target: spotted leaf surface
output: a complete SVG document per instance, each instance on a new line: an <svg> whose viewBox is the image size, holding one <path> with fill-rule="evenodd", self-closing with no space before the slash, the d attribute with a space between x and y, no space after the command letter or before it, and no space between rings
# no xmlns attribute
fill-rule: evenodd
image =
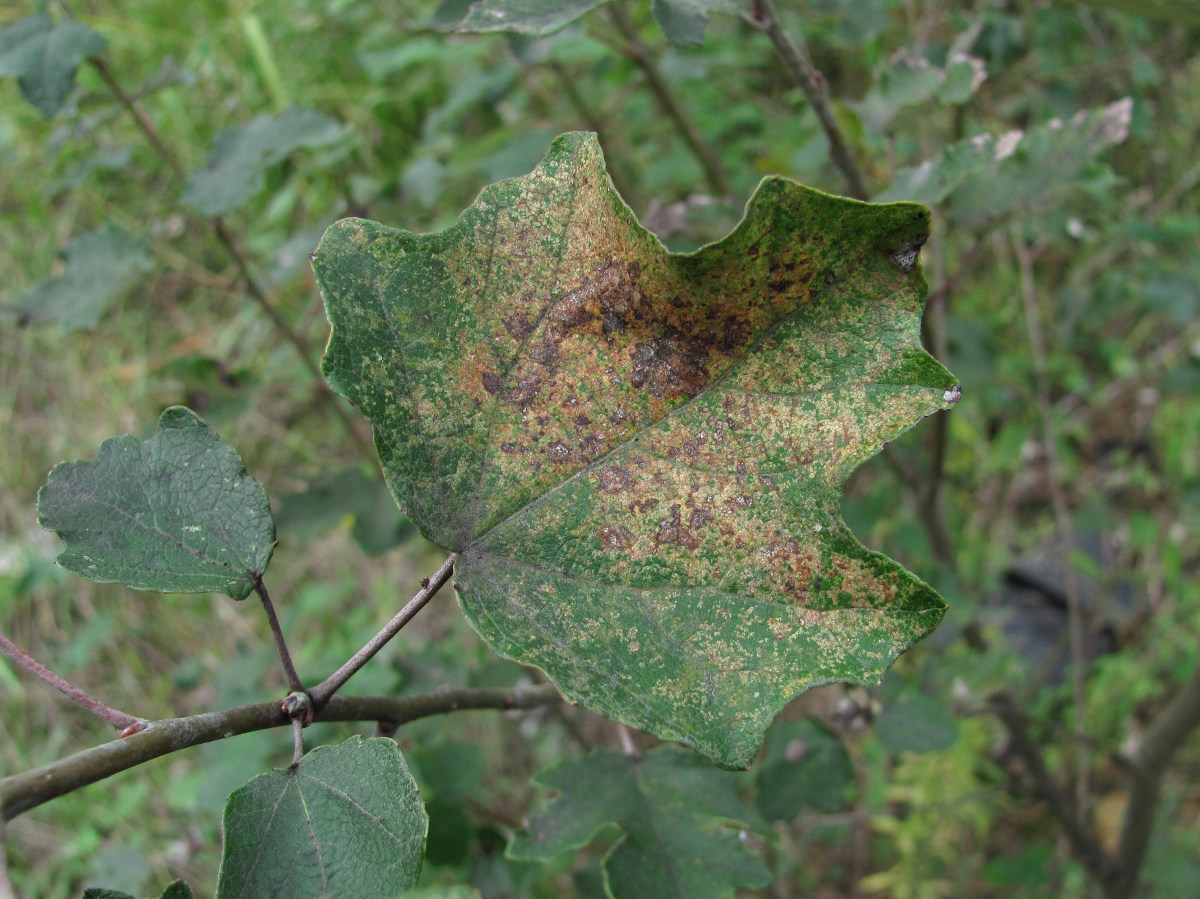
<svg viewBox="0 0 1200 899"><path fill-rule="evenodd" d="M918 343L926 287L915 261L928 229L928 211L914 204L869 205L824 195L779 177L763 180L733 234L691 255L670 255L613 191L594 135L568 134L558 138L534 173L488 187L453 227L434 235L418 235L351 218L330 227L313 261L333 327L324 365L329 381L371 421L387 480L399 504L429 539L462 555L455 569L461 602L468 619L499 653L544 669L570 699L663 737L682 740L728 767L748 765L776 711L809 686L832 681L873 682L898 654L935 627L945 608L938 594L890 560L859 545L839 516L841 486L851 470L919 419L958 400L957 382Z"/></svg>

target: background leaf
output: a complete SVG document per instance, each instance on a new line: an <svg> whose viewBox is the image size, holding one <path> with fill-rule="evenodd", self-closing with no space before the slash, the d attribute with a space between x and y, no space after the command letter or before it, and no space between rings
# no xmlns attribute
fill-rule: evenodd
<svg viewBox="0 0 1200 899"><path fill-rule="evenodd" d="M177 880L167 886L157 899L194 899L194 894L190 887L183 881ZM115 890L96 888L89 888L84 891L82 899L135 899L131 895Z"/></svg>
<svg viewBox="0 0 1200 899"><path fill-rule="evenodd" d="M764 180L735 233L693 255L670 255L635 219L610 186L595 137L574 133L559 138L534 174L491 186L448 231L422 237L356 219L338 223L324 237L314 261L333 329L324 364L329 381L372 421L385 475L402 508L430 540L462 553L455 569L462 605L470 621L499 653L543 668L571 699L663 737L681 739L730 767L749 764L774 714L799 691L830 680L874 681L900 652L937 625L945 606L932 590L889 560L862 547L840 521L840 487L849 471L919 419L958 400L956 381L919 346L918 325L926 285L914 264L927 230L928 211L913 205L873 206L826 196L778 177Z"/></svg>
<svg viewBox="0 0 1200 899"><path fill-rule="evenodd" d="M508 855L520 859L547 860L562 852L586 845L604 825L615 824L624 834L604 859L605 881L615 899L654 897L658 899L711 899L734 896L736 887L764 887L771 878L761 859L749 850L736 831L750 813L737 796L734 775L714 768L693 753L663 746L640 758L605 750L593 752L583 759L565 762L537 776L536 781L559 792L559 796L530 818L527 828L515 834Z"/></svg>
<svg viewBox="0 0 1200 899"><path fill-rule="evenodd" d="M853 769L849 754L839 737L814 718L801 721L779 721L768 731L766 742L766 757L753 769L757 808L764 817L772 821L792 819L809 806L826 813L838 812L845 804L846 792L852 781Z"/></svg>
<svg viewBox="0 0 1200 899"><path fill-rule="evenodd" d="M204 170L192 174L181 200L207 217L236 210L248 202L264 188L266 168L300 148L312 149L331 145L343 139L348 131L334 119L313 110L292 107L277 117L260 116L248 124L224 130L217 137Z"/></svg>
<svg viewBox="0 0 1200 899"><path fill-rule="evenodd" d="M231 795L224 814L225 840L217 893L219 899L241 896L285 896L292 899L329 896L344 899L396 896L416 883L420 872L428 821L414 783L394 740L353 737L343 744L319 747L305 755L296 768L278 769L255 778Z"/></svg>
<svg viewBox="0 0 1200 899"><path fill-rule="evenodd" d="M457 30L469 32L510 31L536 36L546 36L558 30L607 0L481 0L472 5L467 15L459 25Z"/></svg>
<svg viewBox="0 0 1200 899"><path fill-rule="evenodd" d="M709 16L713 12L736 12L736 6L728 0L652 0L652 13L657 23L672 44L702 44Z"/></svg>
<svg viewBox="0 0 1200 899"><path fill-rule="evenodd" d="M142 276L153 268L154 262L146 238L132 235L116 226L108 225L101 229L73 238L61 252L67 266L63 274L35 284L11 306L4 308L6 313L15 315L22 323L31 324L59 321L64 333L94 328L110 306L129 292Z"/></svg>
<svg viewBox="0 0 1200 899"><path fill-rule="evenodd" d="M161 415L156 433L143 443L128 435L105 441L94 461L59 464L52 470L38 497L39 522L62 538L66 545L57 564L91 580L162 592L223 592L238 600L246 597L270 560L275 540L274 526L264 488L247 474L239 455L189 409L172 406Z"/></svg>
<svg viewBox="0 0 1200 899"><path fill-rule="evenodd" d="M0 31L0 76L17 76L22 96L47 118L51 118L61 109L74 88L75 76L81 62L88 57L103 53L106 45L105 38L88 25L75 21L53 24L46 15L39 13L16 22Z"/></svg>
<svg viewBox="0 0 1200 899"><path fill-rule="evenodd" d="M940 751L953 745L958 738L958 725L948 708L914 688L904 690L889 703L875 723L876 734L885 748L894 753L909 751L920 753Z"/></svg>

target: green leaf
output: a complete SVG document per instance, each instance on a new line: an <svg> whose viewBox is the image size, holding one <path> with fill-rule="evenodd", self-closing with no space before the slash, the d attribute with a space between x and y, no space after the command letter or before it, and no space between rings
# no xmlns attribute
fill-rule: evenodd
<svg viewBox="0 0 1200 899"><path fill-rule="evenodd" d="M694 45L702 43L710 12L736 12L737 6L728 0L653 0L652 5L653 16L669 41L674 44L687 45Z"/></svg>
<svg viewBox="0 0 1200 899"><path fill-rule="evenodd" d="M269 563L275 540L274 526L264 488L247 474L238 454L188 408L171 407L160 416L157 432L143 443L128 435L105 441L93 462L61 463L51 472L38 497L39 523L58 534L67 546L57 559L59 566L94 581L117 582L133 588L166 592L223 592L238 600L246 597Z"/></svg>
<svg viewBox="0 0 1200 899"><path fill-rule="evenodd" d="M194 894L190 887L183 881L177 880L168 885L157 899L194 899ZM96 888L87 888L83 894L83 899L135 899L131 895L115 890Z"/></svg>
<svg viewBox="0 0 1200 899"><path fill-rule="evenodd" d="M293 107L276 117L260 116L248 124L223 130L217 137L204 170L192 174L181 200L205 216L215 216L235 210L249 202L264 187L266 169L300 148L313 149L330 145L343 139L348 130L335 120L316 111Z"/></svg>
<svg viewBox="0 0 1200 899"><path fill-rule="evenodd" d="M128 293L144 274L153 269L154 261L144 237L132 235L117 227L109 225L98 230L76 237L61 252L67 266L62 274L35 284L5 311L16 316L24 325L59 321L64 332L94 328L108 307Z"/></svg>
<svg viewBox="0 0 1200 899"><path fill-rule="evenodd" d="M476 889L467 886L453 885L451 886L438 886L422 887L403 893L403 899L481 899L482 894Z"/></svg>
<svg viewBox="0 0 1200 899"><path fill-rule="evenodd" d="M1070 0L1078 4L1111 8L1136 16L1192 24L1200 24L1200 7L1192 0Z"/></svg>
<svg viewBox="0 0 1200 899"><path fill-rule="evenodd" d="M808 805L826 814L837 812L844 806L846 791L852 781L853 769L847 750L839 738L814 718L801 721L784 721L776 723L768 733L766 741L767 755L763 762L755 766L754 778L757 808L767 820L792 820Z"/></svg>
<svg viewBox="0 0 1200 899"><path fill-rule="evenodd" d="M774 714L800 691L830 681L874 682L900 652L934 628L945 610L940 596L892 561L860 546L840 518L841 486L852 469L921 418L958 400L957 383L920 345L918 330L926 287L915 261L927 234L928 211L913 205L874 206L824 195L781 178L764 179L734 233L692 255L670 255L612 191L594 135L560 136L534 174L488 187L451 229L424 237L353 218L330 227L313 261L333 328L324 363L329 382L371 421L388 485L409 517L429 539L461 554L455 568L462 606L471 623L500 654L543 668L570 699L666 738L680 739L727 766L747 766Z"/></svg>
<svg viewBox="0 0 1200 899"><path fill-rule="evenodd" d="M894 753L909 751L920 753L940 751L953 745L958 740L958 726L951 713L942 705L913 687L903 691L888 705L875 723L876 734L884 747Z"/></svg>
<svg viewBox="0 0 1200 899"><path fill-rule="evenodd" d="M420 873L428 822L414 782L394 740L353 737L342 744L317 748L304 756L297 766L260 775L229 796L224 815L225 840L217 890L217 898L277 896L293 899L334 896L344 899L395 896L415 885Z"/></svg>
<svg viewBox="0 0 1200 899"><path fill-rule="evenodd" d="M40 13L15 22L0 31L0 77L17 76L22 96L48 118L53 117L62 107L73 90L77 69L85 58L105 52L106 40L91 27L76 21L67 21L56 25L44 14Z"/></svg>
<svg viewBox="0 0 1200 899"><path fill-rule="evenodd" d="M737 797L735 775L716 769L692 753L663 746L640 758L605 750L597 751L582 759L564 762L537 776L536 782L559 791L559 797L530 818L527 828L515 835L507 853L517 859L545 860L587 844L606 825L616 825L624 834L603 860L606 884L614 899L734 897L736 887L763 887L772 879L761 859L749 850L736 832L751 812Z"/></svg>
<svg viewBox="0 0 1200 899"><path fill-rule="evenodd" d="M467 32L511 31L534 36L546 36L560 29L607 0L480 0L472 5L467 15L459 25L457 30Z"/></svg>
<svg viewBox="0 0 1200 899"><path fill-rule="evenodd" d="M1064 192L1075 188L1079 176L1099 152L1126 139L1132 115L1132 99L1126 98L1099 109L1081 112L1065 123L1059 119L1026 131L1011 131L1001 136L981 135L948 146L915 168L901 170L879 201L914 200L931 205L945 204L952 221L967 227L983 227L1017 211L1032 212L1058 203Z"/></svg>
<svg viewBox="0 0 1200 899"><path fill-rule="evenodd" d="M320 472L307 484L307 490L285 494L280 498L276 520L281 538L292 537L312 539L336 526L348 517L353 519L352 536L366 554L376 555L395 547L414 534L411 524L404 519L377 473L371 477L356 469L341 469Z"/></svg>

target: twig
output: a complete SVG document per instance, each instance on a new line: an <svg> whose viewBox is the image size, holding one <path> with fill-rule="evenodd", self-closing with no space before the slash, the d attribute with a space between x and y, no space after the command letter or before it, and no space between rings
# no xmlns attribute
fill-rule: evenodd
<svg viewBox="0 0 1200 899"><path fill-rule="evenodd" d="M15 644L4 635L0 633L0 650L17 664L63 693L76 703L115 728L123 729L140 724L142 720L112 708L79 688L74 686L39 662L30 654Z"/></svg>
<svg viewBox="0 0 1200 899"><path fill-rule="evenodd" d="M1064 588L1067 605L1075 731L1081 731L1087 718L1086 671L1083 613L1077 574L1070 556L1075 546L1074 532L1062 486L1062 463L1058 450L1058 436L1050 390L1047 346L1041 326L1036 285L1033 269L1033 252L1014 225L1012 229L1012 241L1018 264L1027 329L1033 360L1036 383L1038 413L1041 420L1047 483L1059 538L1063 546ZM1086 745L1075 743L1074 776L1076 800L1081 811L1088 809L1089 771Z"/></svg>
<svg viewBox="0 0 1200 899"><path fill-rule="evenodd" d="M1025 717L1007 694L1001 693L991 697L990 708L1004 724L1012 740L1013 748L1021 758L1038 792L1046 801L1052 814L1060 823L1076 858L1083 864L1097 881L1104 883L1112 878L1115 868L1114 863L1102 846L1087 830L1083 822L1047 769L1040 749L1029 733L1026 726Z"/></svg>
<svg viewBox="0 0 1200 899"><path fill-rule="evenodd" d="M137 734L82 751L39 768L0 779L0 820L9 820L52 799L169 753L236 735L287 725L290 719L277 700L216 712L154 722ZM503 689L458 688L441 690L410 697L333 697L314 717L320 722L386 721L403 724L425 717L470 709L516 710L533 708L560 701L559 693L552 685Z"/></svg>
<svg viewBox="0 0 1200 899"><path fill-rule="evenodd" d="M617 31L625 42L625 54L642 70L650 90L667 116L673 123L692 154L700 164L711 188L719 197L730 198L734 194L732 183L719 156L705 139L691 119L677 95L655 62L646 46L641 40L621 1L607 4L609 16Z"/></svg>
<svg viewBox="0 0 1200 899"><path fill-rule="evenodd" d="M812 106L827 139L831 159L846 179L851 197L866 201L869 197L863 173L850 152L830 101L827 81L813 65L802 35L789 33L782 27L774 0L753 0L753 8L749 20L767 34L777 54L792 80L801 90Z"/></svg>
<svg viewBox="0 0 1200 899"><path fill-rule="evenodd" d="M217 238L232 259L248 293L264 313L277 332L295 348L303 364L313 376L322 402L329 405L342 422L349 436L365 457L375 463L376 455L373 449L358 431L353 420L330 389L314 359L315 355L279 312L250 270L248 262L230 233L223 218L218 215L207 219ZM147 115L116 79L103 56L89 57L88 61L121 105L129 112L148 141L179 181L185 182L187 177L181 163L165 142ZM191 210L187 210L189 216L195 216Z"/></svg>
<svg viewBox="0 0 1200 899"><path fill-rule="evenodd" d="M266 587L260 575L254 576L254 589L260 598L281 659L289 689L295 692L304 693L305 689L292 660L280 623Z"/></svg>
<svg viewBox="0 0 1200 899"><path fill-rule="evenodd" d="M1200 725L1200 666L1190 679L1155 717L1128 758L1130 772L1129 797L1117 850L1122 873L1110 896L1132 894L1145 857L1155 822L1163 775L1173 756L1184 744L1190 733Z"/></svg>
<svg viewBox="0 0 1200 899"><path fill-rule="evenodd" d="M434 575L424 581L422 588L386 626L337 671L309 692L314 708L319 710L341 686L381 649L419 612L451 577L457 554L451 554Z"/></svg>
<svg viewBox="0 0 1200 899"><path fill-rule="evenodd" d="M5 830L5 820L0 816L0 899L16 899L16 893L9 875L7 864L5 847L6 843Z"/></svg>

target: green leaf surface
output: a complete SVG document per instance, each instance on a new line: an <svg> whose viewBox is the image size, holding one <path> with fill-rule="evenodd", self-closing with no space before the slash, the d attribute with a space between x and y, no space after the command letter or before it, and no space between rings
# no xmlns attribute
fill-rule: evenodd
<svg viewBox="0 0 1200 899"><path fill-rule="evenodd" d="M63 106L74 88L76 73L81 62L88 57L103 53L107 44L102 36L88 25L75 21L68 21L55 24L42 12L13 23L0 31L0 77L17 76L22 96L48 118L53 117Z"/></svg>
<svg viewBox="0 0 1200 899"><path fill-rule="evenodd" d="M295 768L279 769L256 777L229 797L224 816L225 839L217 891L217 898L250 897L368 899L398 895L416 884L420 872L428 823L416 786L394 741L353 737L343 744L320 747L306 754Z"/></svg>
<svg viewBox="0 0 1200 899"><path fill-rule="evenodd" d="M223 130L217 137L204 169L192 175L181 199L203 215L214 216L237 210L255 197L264 187L266 169L300 148L315 149L333 144L343 139L348 130L335 120L313 110L293 107L276 117L260 116L248 124Z"/></svg>
<svg viewBox="0 0 1200 899"><path fill-rule="evenodd" d="M766 737L767 756L754 770L757 809L768 820L790 820L810 806L822 812L833 813L841 810L845 803L846 791L852 781L853 769L849 754L839 737L814 719L801 721L781 721L771 728Z"/></svg>
<svg viewBox="0 0 1200 899"><path fill-rule="evenodd" d="M920 753L940 751L953 745L958 740L958 725L950 711L941 704L913 687L905 690L889 703L875 723L876 734L884 747L894 753L909 751Z"/></svg>
<svg viewBox="0 0 1200 899"><path fill-rule="evenodd" d="M57 321L65 332L95 328L100 318L112 304L125 296L155 264L147 241L142 236L134 236L115 226L109 225L98 230L78 236L69 242L62 252L66 267L62 274L35 284L5 311L26 325Z"/></svg>
<svg viewBox="0 0 1200 899"><path fill-rule="evenodd" d="M414 534L411 524L401 515L385 485L376 474L370 477L358 469L341 469L320 472L308 484L306 490L285 494L280 497L276 519L281 539L289 537L312 539L329 530L349 517L353 520L352 536L366 554L376 555L395 547Z"/></svg>
<svg viewBox="0 0 1200 899"><path fill-rule="evenodd" d="M710 13L715 12L736 12L737 6L728 0L652 0L652 12L655 19L669 41L674 44L685 45L702 44Z"/></svg>
<svg viewBox="0 0 1200 899"><path fill-rule="evenodd" d="M480 0L472 5L467 15L458 26L458 31L473 32L510 31L535 36L546 36L560 29L607 0Z"/></svg>
<svg viewBox="0 0 1200 899"><path fill-rule="evenodd" d="M159 896L158 899L194 899L194 894L190 887L183 881L177 880L168 885ZM115 890L98 888L87 888L83 894L83 899L135 899L129 894Z"/></svg>
<svg viewBox="0 0 1200 899"><path fill-rule="evenodd" d="M945 605L931 588L853 538L840 517L841 486L852 469L925 415L952 405L960 396L955 379L921 349L918 331L926 287L915 260L928 228L928 210L909 204L874 206L824 195L781 178L764 179L732 235L691 255L670 255L612 190L594 135L560 136L533 174L488 187L452 228L424 237L353 218L330 227L313 261L333 328L324 363L329 382L370 420L388 484L403 509L428 539L461 554L455 568L462 606L471 623L499 653L546 670L569 699L663 737L683 740L726 766L747 766L774 714L800 691L828 681L874 682L898 654L937 625Z"/></svg>
<svg viewBox="0 0 1200 899"><path fill-rule="evenodd" d="M263 486L248 475L238 454L188 408L171 407L161 415L156 433L144 442L128 436L106 440L94 461L62 463L51 472L38 497L39 523L58 534L66 545L57 561L60 566L94 581L117 582L133 588L166 592L223 592L238 600L246 597L270 561L276 532Z"/></svg>
<svg viewBox="0 0 1200 899"><path fill-rule="evenodd" d="M624 834L604 859L605 883L614 899L672 899L711 899L734 896L736 887L762 887L770 882L770 875L762 860L747 848L737 832L751 812L736 795L736 775L714 768L695 754L671 747L661 747L640 758L603 749L579 760L567 761L537 776L536 782L559 791L559 796L529 820L528 827L514 836L507 854L516 859L544 860L585 845L606 825L616 825Z"/></svg>
<svg viewBox="0 0 1200 899"><path fill-rule="evenodd" d="M947 146L917 167L899 171L891 186L876 199L882 201L913 200L930 205L944 204L952 221L967 227L982 227L1018 211L1032 212L1058 203L1064 192L1076 188L1079 177L1097 154L1127 138L1132 114L1132 99L1126 98L1104 107L1079 113L1066 122L1056 120L1025 131L1012 131L998 137L982 135Z"/></svg>

